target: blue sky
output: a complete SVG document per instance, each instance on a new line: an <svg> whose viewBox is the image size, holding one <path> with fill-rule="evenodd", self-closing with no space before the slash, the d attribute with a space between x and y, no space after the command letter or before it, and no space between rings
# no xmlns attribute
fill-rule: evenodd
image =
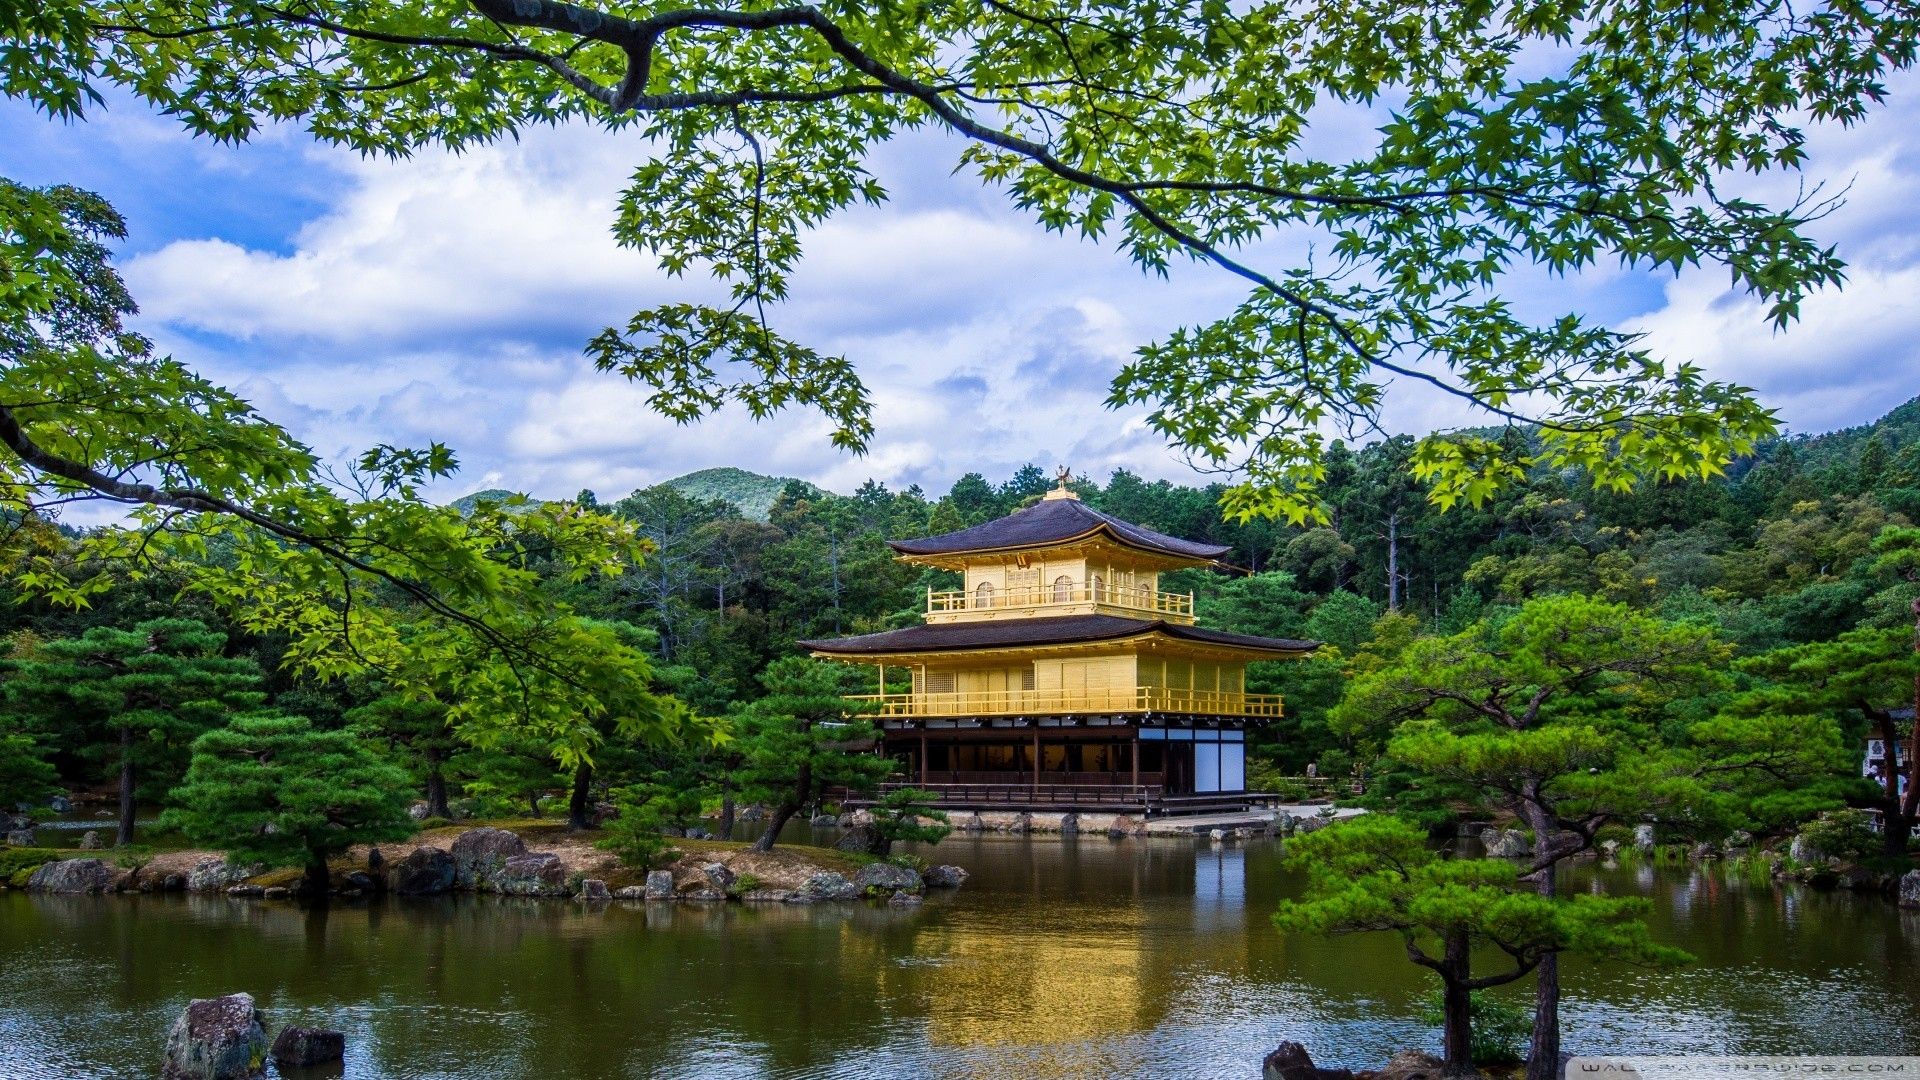
<svg viewBox="0 0 1920 1080"><path fill-rule="evenodd" d="M1223 314L1244 292L1236 280L1204 267L1177 267L1169 280L1146 279L1109 249L1045 233L1008 206L1002 194L950 173L956 145L922 133L887 147L875 165L894 200L829 222L816 233L778 326L792 337L854 359L875 396L878 432L865 458L833 451L821 419L799 410L760 424L732 413L680 428L649 413L643 390L593 370L579 351L589 335L646 305L712 292L704 281L666 279L645 257L618 249L607 235L615 196L647 147L634 137L578 128L535 131L513 144L402 161L364 160L279 129L238 148L193 139L136 104L119 103L79 125L56 124L13 106L0 106L0 174L29 183L73 182L108 195L130 220L121 264L144 309L139 326L181 360L240 391L324 455L343 458L376 443L451 443L466 468L441 494L502 485L554 497L589 487L608 497L700 467L731 465L806 478L844 492L868 477L941 491L967 470L1002 478L1023 462L1067 463L1096 477L1123 466L1153 477L1196 476L1142 424L1142 412L1105 410L1106 383L1136 347L1179 325ZM1920 112L1917 79L1896 79L1892 104L1855 130L1816 130L1805 180L1851 188L1847 205L1815 229L1853 264L1846 291L1814 297L1800 326L1775 334L1756 304L1728 293L1723 270L1651 276L1605 267L1569 280L1544 279L1521 290L1543 312L1570 309L1645 332L1653 350L1753 387L1797 432L1867 422L1920 390ZM1386 421L1412 432L1481 421L1451 401L1396 389ZM1790 193L1803 177L1779 177L1752 185L1759 194Z"/></svg>

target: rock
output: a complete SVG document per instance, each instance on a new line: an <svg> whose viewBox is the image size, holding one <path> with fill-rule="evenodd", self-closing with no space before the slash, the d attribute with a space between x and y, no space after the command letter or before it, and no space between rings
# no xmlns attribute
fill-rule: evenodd
<svg viewBox="0 0 1920 1080"><path fill-rule="evenodd" d="M410 805L407 812L409 817L415 821L422 821L431 816L427 802L421 801Z"/></svg>
<svg viewBox="0 0 1920 1080"><path fill-rule="evenodd" d="M262 1017L249 994L239 993L217 998L192 1000L170 1029L166 1042L161 1075L164 1080L234 1080L262 1075L269 1046Z"/></svg>
<svg viewBox="0 0 1920 1080"><path fill-rule="evenodd" d="M16 847L37 847L35 831L30 828L17 828L7 831L5 836L6 844Z"/></svg>
<svg viewBox="0 0 1920 1080"><path fill-rule="evenodd" d="M83 850L101 850L104 846L99 830L87 830L82 835L79 847Z"/></svg>
<svg viewBox="0 0 1920 1080"><path fill-rule="evenodd" d="M516 896L558 896L567 894L565 867L558 855L546 852L519 855L509 858L491 878L495 890L505 895Z"/></svg>
<svg viewBox="0 0 1920 1080"><path fill-rule="evenodd" d="M1007 828L1008 832L1018 835L1028 835L1032 832L1033 822L1032 814L1024 811L1015 816Z"/></svg>
<svg viewBox="0 0 1920 1080"><path fill-rule="evenodd" d="M343 893L375 891L378 883L368 873L361 871L353 871L344 876L343 883Z"/></svg>
<svg viewBox="0 0 1920 1080"><path fill-rule="evenodd" d="M163 892L175 892L188 891L188 876L178 873L170 873L161 878L158 889Z"/></svg>
<svg viewBox="0 0 1920 1080"><path fill-rule="evenodd" d="M737 875L725 864L715 862L702 865L699 869L709 885L724 895L731 889L737 879Z"/></svg>
<svg viewBox="0 0 1920 1080"><path fill-rule="evenodd" d="M1816 843L1803 834L1795 834L1789 847L1789 857L1796 862L1805 865L1824 864L1827 860L1828 854L1818 847Z"/></svg>
<svg viewBox="0 0 1920 1080"><path fill-rule="evenodd" d="M273 1041L271 1054L276 1066L302 1068L343 1060L345 1035L335 1030L289 1026Z"/></svg>
<svg viewBox="0 0 1920 1080"><path fill-rule="evenodd" d="M757 806L748 806L738 811L737 820L744 823L759 822L765 815L764 810Z"/></svg>
<svg viewBox="0 0 1920 1080"><path fill-rule="evenodd" d="M648 900L671 900L675 893L675 885L672 872L664 870L657 870L648 872L643 890L643 897Z"/></svg>
<svg viewBox="0 0 1920 1080"><path fill-rule="evenodd" d="M1877 891L1881 884L1881 876L1861 866L1853 865L1843 869L1840 874L1841 883L1847 888L1853 891Z"/></svg>
<svg viewBox="0 0 1920 1080"><path fill-rule="evenodd" d="M199 861L187 872L186 889L196 892L218 892L243 881L257 871L253 868L230 865L224 858L210 857Z"/></svg>
<svg viewBox="0 0 1920 1080"><path fill-rule="evenodd" d="M493 877L513 858L527 854L525 843L517 834L497 828L483 827L465 832L454 839L451 849L455 872L455 888L479 890L493 887Z"/></svg>
<svg viewBox="0 0 1920 1080"><path fill-rule="evenodd" d="M1496 858L1519 858L1529 856L1532 851L1531 839L1526 833L1516 829L1496 830L1483 834L1486 856Z"/></svg>
<svg viewBox="0 0 1920 1080"><path fill-rule="evenodd" d="M792 890L773 888L758 888L741 895L739 899L746 902L790 902L795 894Z"/></svg>
<svg viewBox="0 0 1920 1080"><path fill-rule="evenodd" d="M834 845L836 850L879 856L887 849L887 843L881 836L876 826L870 823L849 825Z"/></svg>
<svg viewBox="0 0 1920 1080"><path fill-rule="evenodd" d="M1635 827L1633 838L1633 846L1638 850L1644 853L1649 853L1655 850L1656 844L1654 825L1649 824L1641 824Z"/></svg>
<svg viewBox="0 0 1920 1080"><path fill-rule="evenodd" d="M265 892L264 888L258 885L241 883L233 885L226 889L226 896L238 898L254 898L263 897Z"/></svg>
<svg viewBox="0 0 1920 1080"><path fill-rule="evenodd" d="M916 906L923 903L923 897L916 893L901 891L893 894L888 901L889 906L896 907Z"/></svg>
<svg viewBox="0 0 1920 1080"><path fill-rule="evenodd" d="M1373 1080L1441 1080L1443 1073L1443 1063L1432 1055L1416 1050L1405 1050L1393 1055L1385 1066L1372 1073Z"/></svg>
<svg viewBox="0 0 1920 1080"><path fill-rule="evenodd" d="M642 886L634 885L621 888L613 893L614 899L635 901L646 899L646 889Z"/></svg>
<svg viewBox="0 0 1920 1080"><path fill-rule="evenodd" d="M1753 845L1753 835L1745 830L1732 832L1726 839L1723 846L1725 851L1730 854L1742 853Z"/></svg>
<svg viewBox="0 0 1920 1080"><path fill-rule="evenodd" d="M1297 823L1295 818L1291 815L1286 813L1279 813L1275 821L1275 830L1282 836L1291 836L1295 832Z"/></svg>
<svg viewBox="0 0 1920 1080"><path fill-rule="evenodd" d="M1217 844L1223 843L1229 834L1224 830L1216 828L1209 831L1208 836L1211 842Z"/></svg>
<svg viewBox="0 0 1920 1080"><path fill-rule="evenodd" d="M71 801L65 796L57 795L50 799L47 805L54 813L63 814L71 813L73 808Z"/></svg>
<svg viewBox="0 0 1920 1080"><path fill-rule="evenodd" d="M604 880L598 879L584 879L576 899L583 901L607 901L613 898Z"/></svg>
<svg viewBox="0 0 1920 1080"><path fill-rule="evenodd" d="M680 893L678 897L681 901L696 902L725 902L728 898L727 893L708 884L699 884L692 888Z"/></svg>
<svg viewBox="0 0 1920 1080"><path fill-rule="evenodd" d="M1910 909L1920 909L1920 870L1910 870L1899 879L1898 892L1898 903L1901 908Z"/></svg>
<svg viewBox="0 0 1920 1080"><path fill-rule="evenodd" d="M1303 1046L1297 1042L1283 1041L1263 1061L1263 1080L1351 1080L1353 1073L1346 1069L1323 1069L1316 1066Z"/></svg>
<svg viewBox="0 0 1920 1080"><path fill-rule="evenodd" d="M809 876L789 902L848 901L859 899L860 888L842 875L834 872L824 871Z"/></svg>
<svg viewBox="0 0 1920 1080"><path fill-rule="evenodd" d="M685 830L685 838L699 840L711 840L715 838L713 834L708 830L702 827L694 827Z"/></svg>
<svg viewBox="0 0 1920 1080"><path fill-rule="evenodd" d="M1713 844L1702 841L1689 848L1688 858L1693 861L1704 861L1714 859L1720 854Z"/></svg>
<svg viewBox="0 0 1920 1080"><path fill-rule="evenodd" d="M861 867L852 882L863 892L871 893L879 891L908 892L919 893L924 887L920 875L913 870L889 863L877 862Z"/></svg>
<svg viewBox="0 0 1920 1080"><path fill-rule="evenodd" d="M1059 826L1059 831L1062 836L1077 836L1080 831L1080 824L1079 815L1075 813L1067 813L1062 815Z"/></svg>
<svg viewBox="0 0 1920 1080"><path fill-rule="evenodd" d="M288 887L282 886L272 886L264 889L261 896L266 899L288 899L291 895L291 891Z"/></svg>
<svg viewBox="0 0 1920 1080"><path fill-rule="evenodd" d="M1257 831L1252 827L1243 827L1235 828L1233 835L1235 839L1243 841L1251 839L1257 835Z"/></svg>
<svg viewBox="0 0 1920 1080"><path fill-rule="evenodd" d="M980 814L976 811L959 821L956 827L959 831L967 833L982 833L986 831L986 825Z"/></svg>
<svg viewBox="0 0 1920 1080"><path fill-rule="evenodd" d="M55 861L42 865L29 876L27 891L54 894L97 894L107 890L113 879L113 868L102 860L87 858Z"/></svg>
<svg viewBox="0 0 1920 1080"><path fill-rule="evenodd" d="M383 878L387 860L379 848L373 847L369 849L367 861L367 872L376 879Z"/></svg>
<svg viewBox="0 0 1920 1080"><path fill-rule="evenodd" d="M923 885L930 888L960 888L969 876L968 871L960 867L951 865L938 865L929 868L922 876Z"/></svg>
<svg viewBox="0 0 1920 1080"><path fill-rule="evenodd" d="M456 879L456 863L451 853L437 847L425 846L411 852L388 872L386 884L389 891L401 896L419 896L443 894L451 890Z"/></svg>
<svg viewBox="0 0 1920 1080"><path fill-rule="evenodd" d="M1604 857L1612 858L1617 856L1621 848L1621 843L1617 840L1607 840L1600 843L1599 847L1601 853Z"/></svg>
<svg viewBox="0 0 1920 1080"><path fill-rule="evenodd" d="M810 819L809 824L814 828L839 826L839 818L833 815L825 814L816 814Z"/></svg>
<svg viewBox="0 0 1920 1080"><path fill-rule="evenodd" d="M870 810L862 808L854 810L842 816L840 823L842 827L853 828L864 826L871 826L876 824L876 818Z"/></svg>

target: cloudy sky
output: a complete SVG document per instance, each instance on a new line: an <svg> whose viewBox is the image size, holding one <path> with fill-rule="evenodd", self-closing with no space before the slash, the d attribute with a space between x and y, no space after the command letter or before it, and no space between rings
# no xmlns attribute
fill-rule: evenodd
<svg viewBox="0 0 1920 1080"><path fill-rule="evenodd" d="M1109 249L1045 233L1010 208L1001 193L949 175L956 144L921 135L888 147L877 167L894 200L835 220L817 232L778 327L796 339L854 359L875 397L877 433L865 458L833 451L820 418L799 410L760 424L732 413L680 428L649 413L643 390L593 370L580 351L588 336L648 305L707 293L704 283L667 280L645 257L615 248L608 235L616 193L646 149L636 138L580 128L534 131L517 144L398 162L360 159L283 129L236 149L188 138L169 121L124 102L79 125L60 125L0 104L0 174L28 183L75 182L109 196L130 219L121 264L144 309L140 326L176 357L240 392L324 455L343 458L374 444L450 443L466 467L441 495L500 485L558 497L589 487L608 497L694 469L727 464L803 478L846 492L868 477L941 491L968 470L999 480L1024 462L1067 463L1098 477L1117 467L1182 480L1195 475L1131 413L1102 408L1107 382L1139 343L1226 311L1244 292L1236 280L1202 267L1177 268L1170 280L1146 279ZM1891 106L1857 129L1816 131L1807 181L1851 188L1846 207L1816 227L1853 265L1845 293L1815 297L1798 327L1774 334L1756 305L1727 291L1724 271L1652 276L1607 269L1530 288L1531 300L1645 330L1655 351L1754 387L1796 432L1866 423L1920 390L1920 79L1900 79ZM1388 426L1409 431L1483 421L1429 395L1395 393Z"/></svg>

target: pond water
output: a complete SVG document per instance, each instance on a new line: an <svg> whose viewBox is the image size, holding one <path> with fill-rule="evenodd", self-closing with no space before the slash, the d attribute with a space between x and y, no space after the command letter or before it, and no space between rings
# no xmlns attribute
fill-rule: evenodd
<svg viewBox="0 0 1920 1080"><path fill-rule="evenodd" d="M936 856L972 871L968 885L909 911L861 905L674 907L466 897L338 903L329 910L193 895L59 898L0 893L0 1077L152 1076L167 1026L188 998L248 990L277 1024L320 1024L348 1032L347 1076L426 1078L583 1077L1257 1077L1261 1056L1283 1037L1303 1041L1323 1064L1373 1065L1400 1047L1438 1045L1420 1014L1428 984L1390 936L1281 939L1266 916L1300 884L1280 869L1275 842L1220 848L1181 839L950 838ZM1566 886L1651 897L1657 937L1699 958L1678 971L1568 963L1567 1049L1577 1052L1906 1053L1920 1044L1920 917L1880 899L1744 880L1712 869L1587 866L1570 870Z"/></svg>

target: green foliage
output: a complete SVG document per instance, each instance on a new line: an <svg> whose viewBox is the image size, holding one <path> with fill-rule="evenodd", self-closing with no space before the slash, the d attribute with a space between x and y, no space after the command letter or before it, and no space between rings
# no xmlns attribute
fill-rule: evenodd
<svg viewBox="0 0 1920 1080"><path fill-rule="evenodd" d="M150 863L155 855L155 849L149 845L122 845L113 849L112 856L115 865L123 869L138 871Z"/></svg>
<svg viewBox="0 0 1920 1080"><path fill-rule="evenodd" d="M783 821L833 787L870 792L893 768L889 761L871 752L880 733L845 696L859 686L860 674L845 666L790 656L771 665L763 677L768 695L737 713L734 721L743 762L739 775L742 797L776 807L760 846L770 847Z"/></svg>
<svg viewBox="0 0 1920 1080"><path fill-rule="evenodd" d="M1515 1005L1484 991L1474 991L1469 996L1472 1028L1471 1059L1475 1066L1508 1066L1520 1064L1524 1059L1523 1048L1531 1032L1533 1018L1531 1011ZM1444 1021L1442 995L1436 992L1427 999L1422 1010L1422 1020L1437 1025Z"/></svg>
<svg viewBox="0 0 1920 1080"><path fill-rule="evenodd" d="M661 830L668 827L683 829L700 813L700 793L655 782L628 786L614 791L616 815L603 825L607 836L595 846L612 852L627 865L644 869L657 867L679 856Z"/></svg>
<svg viewBox="0 0 1920 1080"><path fill-rule="evenodd" d="M381 759L366 743L348 731L317 731L305 718L273 715L242 715L196 739L184 783L172 793L173 806L161 815L161 828L178 828L192 840L220 848L237 862L312 867L354 845L402 840L414 834L416 824L407 816L407 778L405 772Z"/></svg>
<svg viewBox="0 0 1920 1080"><path fill-rule="evenodd" d="M66 857L65 853L54 849L27 847L0 846L0 879L5 879L14 885L13 878L21 878L16 887L25 886L24 877L44 864Z"/></svg>
<svg viewBox="0 0 1920 1080"><path fill-rule="evenodd" d="M1843 862L1861 862L1871 859L1879 853L1882 847L1881 839L1871 826L1865 814L1856 810L1842 810L1827 813L1808 823L1801 829L1799 835L1825 855L1839 858Z"/></svg>
<svg viewBox="0 0 1920 1080"><path fill-rule="evenodd" d="M938 793L914 788L896 788L883 795L871 808L877 833L887 845L897 842L913 842L935 845L951 833L948 815L932 806L939 798Z"/></svg>
<svg viewBox="0 0 1920 1080"><path fill-rule="evenodd" d="M56 770L36 741L27 735L14 733L0 733L0 808L11 808L17 805L37 805L58 791Z"/></svg>

